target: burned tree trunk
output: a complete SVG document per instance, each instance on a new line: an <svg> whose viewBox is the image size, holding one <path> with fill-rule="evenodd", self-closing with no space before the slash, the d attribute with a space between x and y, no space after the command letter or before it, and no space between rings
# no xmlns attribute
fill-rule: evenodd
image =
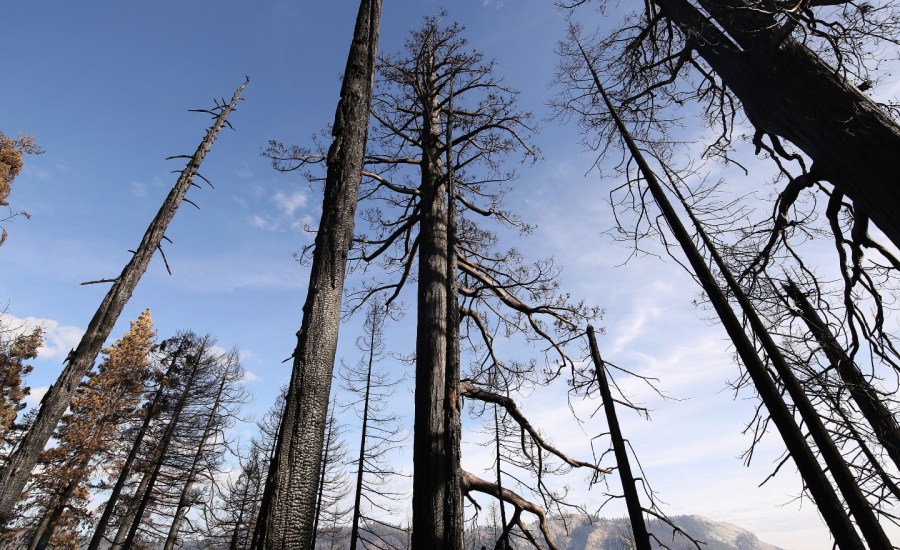
<svg viewBox="0 0 900 550"><path fill-rule="evenodd" d="M844 508L782 397L778 388L757 354L756 348L744 331L743 325L734 312L712 273L665 194L663 189L622 121L605 91L585 52L581 52L591 71L596 86L630 152L647 182L651 194L672 232L688 259L690 265L704 289L732 342L798 469L808 489L839 546L844 549L861 549L865 548Z"/></svg>
<svg viewBox="0 0 900 550"><path fill-rule="evenodd" d="M900 172L900 127L877 105L825 63L812 51L789 36L783 36L782 26L773 15L749 5L745 0L701 0L700 4L713 15L714 23L687 0L654 0L664 15L683 31L697 51L741 102L746 114L758 131L782 137L793 143L812 159L817 177L829 181L854 202L858 210L869 217L896 246L900 246L900 213L893 205L900 204L900 187L897 183Z"/></svg>
<svg viewBox="0 0 900 550"><path fill-rule="evenodd" d="M90 322L84 335L76 348L69 353L64 370L44 396L33 425L0 473L0 525L7 523L11 511L40 456L42 450L51 436L81 381L92 366L124 307L130 298L139 280L145 272L154 253L159 249L166 230L183 200L203 160L211 148L221 128L228 123L226 118L234 109L247 82L245 81L234 93L229 103L217 105L214 121L148 228L133 256L118 277L112 281L112 286Z"/></svg>
<svg viewBox="0 0 900 550"><path fill-rule="evenodd" d="M603 401L603 405L609 428L610 436L625 498L636 550L650 550L650 538L644 520L643 511L635 483L635 478L632 472L625 442L618 420L613 399L609 387L605 371L606 367L600 355L593 326L588 325L587 332L590 349L596 372L596 376Z"/></svg>
<svg viewBox="0 0 900 550"><path fill-rule="evenodd" d="M293 359L293 368L282 421L258 524L258 542L265 550L309 548L314 537L313 523L325 423L335 357L347 255L351 245L368 128L382 0L361 0L332 132L334 140L328 152L323 207L313 255L309 287Z"/></svg>
<svg viewBox="0 0 900 550"><path fill-rule="evenodd" d="M455 198L456 192L452 157L453 151L453 91L451 82L451 90L449 95L446 128L445 153L447 204L447 269L448 275L446 285L447 299L447 340L444 411L445 415L447 486L446 503L444 509L446 536L444 547L448 550L464 550L464 523L461 477L461 400L458 394L458 390L461 373L460 342L460 306L458 302L459 289L456 275L458 271L458 211Z"/></svg>
<svg viewBox="0 0 900 550"><path fill-rule="evenodd" d="M440 548L444 546L446 533L445 504L448 500L449 480L445 407L447 397L446 378L448 344L448 262L446 181L439 146L440 111L437 95L425 91L422 96L429 100L423 112L421 175L420 190L422 197L420 222L416 349L415 408L413 455L414 466L412 503L413 509L412 548ZM426 52L423 60L426 86L434 86L434 44L425 44L432 49Z"/></svg>
<svg viewBox="0 0 900 550"><path fill-rule="evenodd" d="M187 476L179 498L176 510L164 545L163 550L174 550L180 528L187 513L191 506L191 494L200 469L201 462L207 454L207 443L211 437L215 437L214 433L215 424L220 421L219 410L227 384L232 381L227 368L222 370L220 383L216 393L216 397L208 416Z"/></svg>
<svg viewBox="0 0 900 550"><path fill-rule="evenodd" d="M751 329L762 346L779 378L804 422L833 478L860 530L866 540L872 548L888 548L892 545L879 522L870 503L866 499L823 421L779 348L772 338L747 295L739 285L700 223L683 199L682 203L696 230L726 282L727 286L738 302Z"/></svg>
<svg viewBox="0 0 900 550"><path fill-rule="evenodd" d="M78 486L78 482L73 480L56 499L56 504L49 509L36 530L28 547L28 550L45 550L48 546L58 524L68 503Z"/></svg>

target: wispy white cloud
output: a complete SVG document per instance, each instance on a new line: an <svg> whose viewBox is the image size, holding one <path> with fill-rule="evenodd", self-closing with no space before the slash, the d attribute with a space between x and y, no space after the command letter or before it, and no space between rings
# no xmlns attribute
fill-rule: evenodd
<svg viewBox="0 0 900 550"><path fill-rule="evenodd" d="M141 198L145 198L147 195L147 189L146 185L142 182L138 181L132 181L131 184L132 193L137 197Z"/></svg>
<svg viewBox="0 0 900 550"><path fill-rule="evenodd" d="M42 386L38 387L31 388L29 395L24 398L24 401L29 409L37 406L41 400L48 390L50 386Z"/></svg>
<svg viewBox="0 0 900 550"><path fill-rule="evenodd" d="M305 206L308 201L307 195L303 191L298 191L288 194L279 191L274 195L273 199L279 209L288 216L293 216L296 210Z"/></svg>
<svg viewBox="0 0 900 550"><path fill-rule="evenodd" d="M244 162L241 167L237 170L236 174L239 178L244 179L252 179L254 175L250 169L246 162Z"/></svg>
<svg viewBox="0 0 900 550"><path fill-rule="evenodd" d="M74 326L62 325L55 320L32 317L20 318L7 313L0 314L0 324L16 333L30 332L37 327L42 327L44 332L44 343L39 350L38 358L42 360L50 359L62 361L78 343L84 333L83 329Z"/></svg>
<svg viewBox="0 0 900 550"><path fill-rule="evenodd" d="M254 215L249 218L250 225L256 228L267 230L273 230L277 228L277 224L266 219L259 215Z"/></svg>

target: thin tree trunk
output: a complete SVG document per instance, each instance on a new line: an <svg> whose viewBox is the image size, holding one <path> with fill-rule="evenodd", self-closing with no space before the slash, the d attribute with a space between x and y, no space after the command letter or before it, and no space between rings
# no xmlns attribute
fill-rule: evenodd
<svg viewBox="0 0 900 550"><path fill-rule="evenodd" d="M173 550L176 542L178 533L184 518L190 507L190 493L197 475L198 470L205 453L206 443L209 439L213 428L226 384L230 381L226 367L221 374L222 378L216 394L215 400L209 415L187 476L185 484L180 495L177 508L164 546L164 550Z"/></svg>
<svg viewBox="0 0 900 550"><path fill-rule="evenodd" d="M498 494L503 494L502 471L501 451L499 417L498 405L494 404L493 410L495 434L496 472L497 488ZM501 523L502 527L501 534L497 539L495 543L495 550L507 550L509 546L509 536L508 534L513 525L508 525L504 501L501 497L498 501Z"/></svg>
<svg viewBox="0 0 900 550"><path fill-rule="evenodd" d="M174 409L173 414L161 437L159 448L155 452L155 461L145 489L136 510L127 536L122 546L123 550L131 550L134 544L145 511L151 500L154 487L162 467L177 426L194 384L197 375L200 370L200 364L207 349L204 342L194 355L188 357L192 367L188 379L185 383L184 388Z"/></svg>
<svg viewBox="0 0 900 550"><path fill-rule="evenodd" d="M78 481L72 481L66 487L59 497L49 513L45 515L32 538L27 550L45 550L48 546L68 502L78 485Z"/></svg>
<svg viewBox="0 0 900 550"><path fill-rule="evenodd" d="M732 341L758 392L796 465L808 489L839 546L843 549L861 549L865 548L828 479L824 473L765 366L757 354L755 347L744 331L743 326L731 307L708 266L667 198L661 186L614 108L585 52L581 52L591 71L596 86L611 114L618 129L646 180L651 193L709 298Z"/></svg>
<svg viewBox="0 0 900 550"><path fill-rule="evenodd" d="M328 152L323 207L313 255L309 288L293 358L293 369L285 404L285 409L260 515L258 543L266 550L309 549L314 536L313 519L325 425L335 357L347 255L351 245L368 128L382 0L361 0L332 133L334 140Z"/></svg>
<svg viewBox="0 0 900 550"><path fill-rule="evenodd" d="M367 367L365 392L364 393L362 422L361 427L360 446L357 469L356 487L350 536L350 550L356 550L357 546L359 528L361 500L365 463L370 394L371 390L371 378L375 355L377 323L377 316L381 314L374 308L371 313L373 317L369 345L369 355Z"/></svg>
<svg viewBox="0 0 900 550"><path fill-rule="evenodd" d="M136 459L151 422L156 415L166 387L164 380L170 379L176 366L176 362L184 349L179 348L173 355L169 366L165 374L161 379L159 387L156 392L152 401L148 407L142 423L134 442L124 463L99 521L89 544L87 550L98 550L100 544L104 537L108 524L120 495L131 473L131 469Z"/></svg>
<svg viewBox="0 0 900 550"><path fill-rule="evenodd" d="M697 51L741 102L747 116L758 130L788 139L813 160L815 173L820 177L831 182L853 201L859 211L871 218L895 245L900 247L900 211L894 206L900 203L900 188L897 184L897 175L900 171L900 127L877 105L856 87L841 77L808 48L790 37L778 36L781 24L758 9L749 9L742 0L701 0L701 4L717 19L718 28L686 0L655 0L667 17L684 31Z"/></svg>
<svg viewBox="0 0 900 550"><path fill-rule="evenodd" d="M76 348L72 350L66 360L66 365L56 382L50 387L42 399L39 411L31 427L0 473L0 526L10 520L10 513L36 464L44 447L50 438L80 383L94 362L155 252L159 249L166 230L183 200L201 164L238 100L247 82L236 90L228 105L222 105L213 123L149 226L133 256L112 285L90 322L84 335Z"/></svg>
<svg viewBox="0 0 900 550"><path fill-rule="evenodd" d="M124 513L119 523L116 533L108 550L120 550L123 546L135 518L139 504L144 497L151 477L151 472L147 471L141 476L141 480L136 488L134 493L127 505Z"/></svg>
<svg viewBox="0 0 900 550"><path fill-rule="evenodd" d="M460 361L460 307L458 303L458 264L457 260L458 230L456 195L451 144L453 143L453 122L452 118L454 92L452 82L449 89L445 145L445 168L447 176L447 350L447 363L445 381L445 409L447 483L446 502L444 509L444 516L446 539L444 546L447 550L464 550L464 525L463 502L461 479L461 400L458 394L461 368Z"/></svg>
<svg viewBox="0 0 900 550"><path fill-rule="evenodd" d="M880 399L877 391L869 382L857 366L847 355L809 300L790 279L784 287L789 297L793 299L802 312L802 318L826 355L830 363L838 374L862 414L870 424L876 437L896 466L900 469L900 428L894 415Z"/></svg>
<svg viewBox="0 0 900 550"><path fill-rule="evenodd" d="M233 530L230 539L228 548L231 550L238 550L238 545L241 527L244 521L246 507L248 503L249 493L249 485L247 485L242 499L241 498L240 506Z"/></svg>
<svg viewBox="0 0 900 550"><path fill-rule="evenodd" d="M325 480L327 472L326 466L330 458L331 446L333 439L332 431L334 427L334 404L332 404L332 408L326 423L326 431L324 435L324 446L321 457L322 464L320 470L318 482L318 489L315 507L313 526L313 536L309 550L315 550L318 535L325 489Z"/></svg>
<svg viewBox="0 0 900 550"><path fill-rule="evenodd" d="M753 305L726 265L700 223L696 218L684 199L678 194L682 204L731 291L737 300L753 331L766 353L803 420L843 497L849 510L871 548L891 548L891 543L874 512L871 504L867 501L850 469L805 391L756 311Z"/></svg>
<svg viewBox="0 0 900 550"><path fill-rule="evenodd" d="M635 478L632 472L625 442L618 420L614 401L608 383L605 370L605 364L600 355L593 326L588 325L587 332L590 349L603 402L603 405L609 428L610 436L629 515L636 550L651 550L650 540L644 519L643 511L635 482Z"/></svg>

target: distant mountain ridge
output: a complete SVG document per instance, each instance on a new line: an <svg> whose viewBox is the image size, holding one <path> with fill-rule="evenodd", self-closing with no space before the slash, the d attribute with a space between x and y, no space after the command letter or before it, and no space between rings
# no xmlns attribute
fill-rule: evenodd
<svg viewBox="0 0 900 550"><path fill-rule="evenodd" d="M559 550L625 550L633 547L628 544L631 537L630 522L627 518L607 518L593 519L581 516L568 518L568 535L562 517L549 520L549 530L553 541ZM696 540L702 543L703 550L783 550L775 546L763 542L753 533L736 525L715 521L698 515L672 516L672 522ZM672 527L659 520L648 521L648 530L651 534L651 545L654 549L662 547L657 540L663 543L673 550L684 550L697 548L687 538L678 533L674 533Z"/></svg>
<svg viewBox="0 0 900 550"><path fill-rule="evenodd" d="M571 516L566 518L557 517L548 520L548 529L552 540L559 550L630 550L630 521L625 518L590 518L583 516ZM716 521L697 515L684 515L671 518L676 525L701 544L702 550L784 550L773 545L765 543L747 529L728 523ZM687 550L697 548L682 534L674 534L670 526L659 520L651 520L648 524L649 532L672 550ZM401 549L408 548L407 534L403 529L380 525L375 536L386 542L388 547ZM489 527L481 527L476 531L467 533L468 547L479 549L483 546L491 550L496 539L495 530ZM348 548L349 528L340 527L336 542L319 540L316 549L343 550ZM532 548L524 539L512 543L516 550ZM540 543L544 543L537 525L530 525L530 529ZM651 540L653 549L664 548L659 542Z"/></svg>

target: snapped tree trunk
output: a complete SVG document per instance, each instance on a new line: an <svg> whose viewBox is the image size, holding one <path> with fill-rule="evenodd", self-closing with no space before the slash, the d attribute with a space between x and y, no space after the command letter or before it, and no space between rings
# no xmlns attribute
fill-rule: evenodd
<svg viewBox="0 0 900 550"><path fill-rule="evenodd" d="M332 132L334 140L328 152L323 207L313 255L308 293L293 358L293 369L286 400L286 405L258 523L258 543L266 550L310 548L314 536L313 521L325 424L336 350L346 263L353 236L355 215L367 136L376 58L382 0L361 0Z"/></svg>
<svg viewBox="0 0 900 550"><path fill-rule="evenodd" d="M605 364L600 355L593 326L588 325L587 332L591 354L595 367L597 380L603 401L603 405L609 428L609 432L625 498L635 544L635 550L651 550L650 539L644 520L643 512L627 452L625 441L618 420L613 399L608 383L605 370Z"/></svg>
<svg viewBox="0 0 900 550"><path fill-rule="evenodd" d="M81 381L93 365L99 353L155 252L159 249L166 230L183 200L203 160L211 148L227 117L235 107L247 82L245 81L235 92L227 105L220 105L214 121L148 228L131 259L115 280L89 324L77 347L67 357L65 367L57 380L48 390L42 399L39 411L31 427L0 473L0 526L10 520L10 513L36 464L44 447L52 435Z"/></svg>
<svg viewBox="0 0 900 550"><path fill-rule="evenodd" d="M760 10L749 9L742 0L701 0L700 4L714 16L716 24L710 21L687 0L655 0L662 12L688 36L697 51L741 102L747 116L757 129L789 140L811 158L818 177L829 181L853 201L856 208L873 221L896 246L900 247L900 211L894 206L900 203L900 154L900 126L852 83L846 81L809 49L792 38L779 36L780 23Z"/></svg>
<svg viewBox="0 0 900 550"><path fill-rule="evenodd" d="M666 196L662 186L658 181L629 133L604 89L586 53L582 50L582 54L592 74L594 82L630 152L646 181L652 196L705 291L731 339L757 391L796 465L807 487L837 543L843 549L864 549L865 547L820 465L765 366L758 356L754 345L745 332L742 324L732 309L706 262Z"/></svg>

